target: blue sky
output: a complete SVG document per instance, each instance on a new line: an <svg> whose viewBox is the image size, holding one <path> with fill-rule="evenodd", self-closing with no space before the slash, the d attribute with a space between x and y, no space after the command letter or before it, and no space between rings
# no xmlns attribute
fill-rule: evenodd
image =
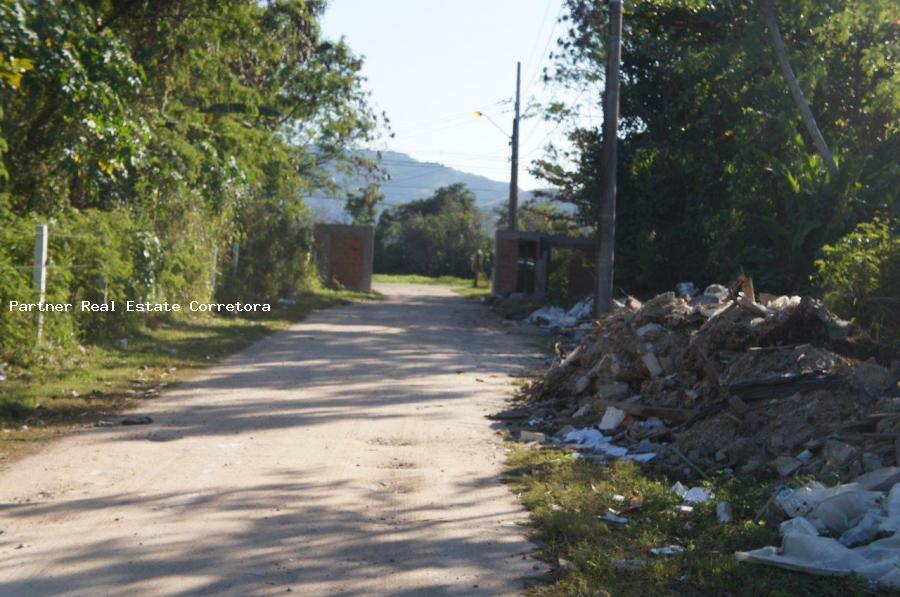
<svg viewBox="0 0 900 597"><path fill-rule="evenodd" d="M511 132L512 104L515 86L515 62L522 61L523 111L531 96L543 101L553 97L553 90L544 88L539 75L565 26L556 24L563 0L332 0L323 20L323 34L332 39L344 36L351 47L365 58L364 72L377 109L387 111L396 138L382 140L380 148L405 152L420 160L434 161L498 180L509 180L509 148L506 138L490 122L473 116L476 109L491 116L504 130ZM520 186L528 190L541 184L527 173L528 162L539 156L546 141L560 138L564 129L535 118L522 121L520 151Z"/></svg>

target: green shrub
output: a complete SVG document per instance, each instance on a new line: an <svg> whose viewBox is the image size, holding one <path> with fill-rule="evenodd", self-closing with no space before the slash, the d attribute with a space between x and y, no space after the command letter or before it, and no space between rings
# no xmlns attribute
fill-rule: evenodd
<svg viewBox="0 0 900 597"><path fill-rule="evenodd" d="M216 298L225 301L239 300L248 302L273 301L283 297L290 297L310 288L317 276L311 256L313 243L313 224L310 210L305 204L280 202L276 204L259 203L249 207L240 222L241 232L237 265L235 270L231 257L231 246L219 252L219 267L222 283L217 285Z"/></svg>
<svg viewBox="0 0 900 597"><path fill-rule="evenodd" d="M0 203L0 360L26 365L33 361L36 332L34 314L9 310L9 301L37 302L38 294L32 283L33 251L38 223L48 223L48 256L45 301L49 303L71 303L74 307L71 312L45 313L40 354L45 361L84 342L103 340L128 332L147 319L148 315L125 312L125 300L184 302L209 298L210 256L211 239L195 231L203 229L199 221L184 220L162 240L155 232L142 228L127 210L118 209L110 211L69 209L52 218L44 218L37 215L15 216ZM99 303L117 301L117 312L80 311L79 304L84 300Z"/></svg>
<svg viewBox="0 0 900 597"><path fill-rule="evenodd" d="M825 291L825 302L840 315L851 318L861 325L869 328L879 338L894 344L900 343L900 315L900 240L894 231L896 223L882 218L876 218L872 221L859 224L856 228L833 245L827 245L822 248L822 258L815 262L816 272L814 279Z"/></svg>
<svg viewBox="0 0 900 597"><path fill-rule="evenodd" d="M386 209L381 214L375 233L375 270L380 273L401 274L415 274L433 277L446 275L468 277L472 275L471 259L475 252L485 246L485 239L481 230L480 215L473 194L461 182L436 190L432 197L413 201Z"/></svg>

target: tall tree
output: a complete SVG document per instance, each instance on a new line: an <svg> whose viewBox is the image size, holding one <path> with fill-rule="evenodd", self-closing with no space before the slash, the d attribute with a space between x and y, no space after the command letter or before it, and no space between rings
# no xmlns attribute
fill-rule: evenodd
<svg viewBox="0 0 900 597"><path fill-rule="evenodd" d="M807 97L815 108L820 130L838 152L842 170L834 175L819 155L807 151L810 140L786 87L760 14L760 2L708 2L700 0L651 0L627 4L623 45L616 268L617 285L636 291L654 291L690 279L699 284L729 278L742 268L758 278L761 287L774 291L797 290L808 284L814 261L823 244L834 242L861 220L896 209L900 178L894 154L900 150L900 84L895 73L899 50L896 23L900 9L890 0L776 2L784 38L791 47L791 59ZM566 0L567 32L559 43L552 80L559 85L596 90L603 80L607 18L601 0ZM532 170L560 190L559 199L576 205L581 222L593 226L599 219L593 199L599 186L600 133L596 128L570 125L568 149L557 148L535 163Z"/></svg>

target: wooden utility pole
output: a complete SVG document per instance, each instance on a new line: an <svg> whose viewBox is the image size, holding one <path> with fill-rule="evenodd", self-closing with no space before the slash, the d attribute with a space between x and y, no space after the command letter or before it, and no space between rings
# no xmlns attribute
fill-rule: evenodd
<svg viewBox="0 0 900 597"><path fill-rule="evenodd" d="M511 232L517 230L518 177L519 124L520 116L521 63L517 62L515 109L515 113L513 121L513 129L511 141L512 149L509 200L508 228Z"/></svg>
<svg viewBox="0 0 900 597"><path fill-rule="evenodd" d="M801 113L803 120L812 139L828 170L833 174L838 174L838 167L826 142L818 127L814 117L796 78L787 56L785 46L778 25L777 18L773 4L771 0L766 0L763 4L761 12L762 19L769 31L780 67L796 105Z"/></svg>
<svg viewBox="0 0 900 597"><path fill-rule="evenodd" d="M597 317L612 310L616 200L617 128L619 109L619 79L621 52L622 12L622 0L608 0L610 26L605 83L601 185L601 194L599 208L598 238L599 242L594 297L594 311Z"/></svg>

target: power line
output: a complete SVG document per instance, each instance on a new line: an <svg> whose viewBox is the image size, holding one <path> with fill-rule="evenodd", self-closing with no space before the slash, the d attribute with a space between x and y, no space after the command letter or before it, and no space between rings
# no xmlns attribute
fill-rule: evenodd
<svg viewBox="0 0 900 597"><path fill-rule="evenodd" d="M554 23L547 40L540 59L536 64L536 69L534 73L525 88L525 93L526 97L542 71L542 67L544 60L547 56L551 44L554 39L556 31L565 8L565 4L561 3L560 9L554 21ZM552 1L547 6L548 11Z"/></svg>
<svg viewBox="0 0 900 597"><path fill-rule="evenodd" d="M528 156L531 155L542 148L545 143L560 127L565 119L560 119L556 124L543 138L538 144L532 147L533 148L524 155ZM575 98L572 103L575 105L588 88L586 86Z"/></svg>

